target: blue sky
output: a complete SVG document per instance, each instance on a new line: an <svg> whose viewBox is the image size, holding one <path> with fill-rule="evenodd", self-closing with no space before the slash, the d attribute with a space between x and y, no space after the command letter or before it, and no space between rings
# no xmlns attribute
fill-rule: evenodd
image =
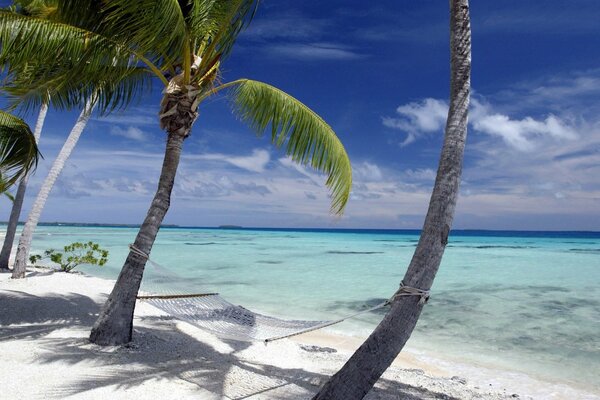
<svg viewBox="0 0 600 400"><path fill-rule="evenodd" d="M274 227L385 228L420 228L427 207L443 135L449 87L448 0L358 2L346 0L312 1L264 0L250 28L243 33L223 68L225 81L243 77L266 81L297 97L330 123L346 147L353 165L355 186L344 217L339 218L329 215L329 200L323 177L307 168L294 165L264 138L259 138L232 116L226 96L204 102L191 136L187 141L166 223L201 226L228 224ZM454 227L466 229L600 230L600 23L600 3L596 0L547 1L481 0L472 2L473 58L473 97L463 179ZM161 87L156 83L153 90L124 112L93 118L57 184L42 216L42 221L142 223L157 182L166 136L158 127L157 114ZM76 113L50 111L40 143L45 159L31 180L25 208L28 209L52 161L75 120ZM2 202L0 220L8 219L10 204Z"/></svg>

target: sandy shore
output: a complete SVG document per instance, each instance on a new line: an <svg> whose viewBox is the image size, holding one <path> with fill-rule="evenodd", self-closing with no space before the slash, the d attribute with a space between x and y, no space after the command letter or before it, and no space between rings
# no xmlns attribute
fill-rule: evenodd
<svg viewBox="0 0 600 400"><path fill-rule="evenodd" d="M134 341L126 346L106 348L93 345L87 341L90 327L113 284L108 280L83 275L53 272L46 269L33 269L25 280L11 280L6 273L0 275L0 359L2 398L11 399L23 398L142 399L148 398L177 399L308 399L331 374L338 370L361 340L357 338L337 336L322 331L266 345L221 340L188 324L173 319L148 304L140 303L136 309ZM525 375L451 362L409 350L404 352L382 378L367 399L571 399L600 400L599 396L562 385L538 381Z"/></svg>

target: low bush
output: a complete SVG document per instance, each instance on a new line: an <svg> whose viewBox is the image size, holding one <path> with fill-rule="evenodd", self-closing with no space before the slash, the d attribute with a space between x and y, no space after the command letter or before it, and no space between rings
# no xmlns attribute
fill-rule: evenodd
<svg viewBox="0 0 600 400"><path fill-rule="evenodd" d="M76 242L64 247L62 252L52 249L48 249L41 255L38 254L30 256L29 260L34 265L39 261L43 259L47 259L59 265L61 270L68 273L78 266L83 264L103 266L108 260L109 251L101 248L98 244L90 241L86 243Z"/></svg>

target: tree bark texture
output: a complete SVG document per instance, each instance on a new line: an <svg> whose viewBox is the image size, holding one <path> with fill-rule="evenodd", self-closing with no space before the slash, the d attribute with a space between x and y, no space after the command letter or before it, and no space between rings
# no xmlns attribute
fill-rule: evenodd
<svg viewBox="0 0 600 400"><path fill-rule="evenodd" d="M29 255L33 234L36 228L49 195L65 164L76 145L89 119L95 104L87 103L82 111L70 133L53 164L36 198L23 229L17 248L17 253L13 269L12 278L16 279L25 277L26 267Z"/></svg>
<svg viewBox="0 0 600 400"><path fill-rule="evenodd" d="M167 93L164 97L161 112L161 126L168 131L167 145L157 191L142 225L134 242L136 248L149 255L163 220L169 208L171 195L180 158L183 142L190 132L193 123L197 116L197 111L191 109L194 99L178 92L174 94ZM90 342L101 345L122 345L132 340L133 318L137 295L143 275L145 265L147 260L136 252L130 252L120 273L116 283L98 318L93 327L90 336Z"/></svg>
<svg viewBox="0 0 600 400"><path fill-rule="evenodd" d="M445 131L445 137L435 183L423 228L418 245L403 280L406 286L422 289L429 289L432 285L443 255L452 223L458 194L467 129L467 121L470 93L471 49L471 36L468 0L450 0L451 89L450 94L450 106ZM397 297L392 303L390 310L374 331L342 368L321 389L312 400L353 400L362 399L369 391L401 351L415 327L423 307L418 296Z"/></svg>
<svg viewBox="0 0 600 400"><path fill-rule="evenodd" d="M10 215L3 245L0 255L0 269L9 269L9 261L20 215L26 190L29 174L28 174L20 180L13 204ZM34 131L34 136L37 144L39 141L45 118L48 110L48 106L46 103L42 103L38 116Z"/></svg>

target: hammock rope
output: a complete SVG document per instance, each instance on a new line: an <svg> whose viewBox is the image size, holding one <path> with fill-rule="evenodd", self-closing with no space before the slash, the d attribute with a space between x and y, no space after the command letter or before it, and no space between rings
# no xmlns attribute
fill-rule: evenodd
<svg viewBox="0 0 600 400"><path fill-rule="evenodd" d="M143 293L138 295L137 299L147 302L177 319L187 322L199 328L210 332L218 336L236 340L251 341L261 341L267 343L296 336L328 327L377 310L386 307L400 297L409 296L420 296L419 304L424 304L429 297L430 291L410 287L401 283L399 289L391 298L372 307L350 314L338 319L325 321L315 320L289 320L272 317L253 312L241 306L232 304L217 293L191 293L187 294L164 289L159 293ZM128 246L132 252L145 259L158 270L166 271L164 267L150 259L148 255L132 244Z"/></svg>

